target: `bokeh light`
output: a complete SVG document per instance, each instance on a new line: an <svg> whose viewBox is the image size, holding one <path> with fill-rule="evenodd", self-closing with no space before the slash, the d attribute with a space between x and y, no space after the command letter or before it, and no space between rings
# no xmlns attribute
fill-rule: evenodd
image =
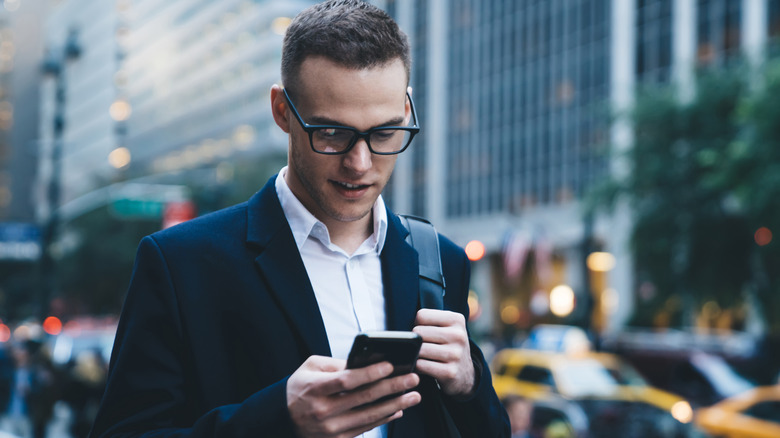
<svg viewBox="0 0 780 438"><path fill-rule="evenodd" d="M126 147L120 147L115 149L109 154L108 159L110 165L116 169L120 169L127 166L131 161L131 153Z"/></svg>
<svg viewBox="0 0 780 438"><path fill-rule="evenodd" d="M284 35L286 31L292 20L288 17L278 17L272 21L271 27L272 31L278 35Z"/></svg>
<svg viewBox="0 0 780 438"><path fill-rule="evenodd" d="M469 260L474 261L480 260L484 256L486 251L483 243L477 240L472 240L465 246L465 251Z"/></svg>
<svg viewBox="0 0 780 438"><path fill-rule="evenodd" d="M10 328L6 325L4 324L0 324L0 343L3 343L9 341L11 337L11 332Z"/></svg>
<svg viewBox="0 0 780 438"><path fill-rule="evenodd" d="M693 418L693 411L690 405L687 401L678 401L672 406L671 411L672 416L680 422L686 424L691 422Z"/></svg>
<svg viewBox="0 0 780 438"><path fill-rule="evenodd" d="M614 268L615 264L615 257L611 254L607 252L594 252L589 254L586 260L586 264L590 270L598 272L605 272L609 271Z"/></svg>
<svg viewBox="0 0 780 438"><path fill-rule="evenodd" d="M500 315L503 323L509 325L514 325L519 321L520 317L520 310L516 304L507 304L502 307Z"/></svg>
<svg viewBox="0 0 780 438"><path fill-rule="evenodd" d="M122 99L117 99L109 108L110 117L116 121L124 121L128 119L132 113L132 109L130 105L127 101Z"/></svg>
<svg viewBox="0 0 780 438"><path fill-rule="evenodd" d="M565 317L573 312L575 304L575 297L572 288L567 285L559 285L552 289L550 296L550 311L555 315L559 317Z"/></svg>
<svg viewBox="0 0 780 438"><path fill-rule="evenodd" d="M603 313L609 315L615 313L618 307L619 299L619 295L616 290L611 288L607 288L602 291L601 296L601 309Z"/></svg>
<svg viewBox="0 0 780 438"><path fill-rule="evenodd" d="M761 227L755 232L754 236L755 242L760 246L765 246L771 243L773 237L772 233L770 229L766 227Z"/></svg>
<svg viewBox="0 0 780 438"><path fill-rule="evenodd" d="M42 325L43 329L47 334L52 335L57 335L61 333L62 329L62 323L60 319L54 316L50 316L45 319Z"/></svg>
<svg viewBox="0 0 780 438"><path fill-rule="evenodd" d="M481 306L479 302L479 298L476 292L470 290L468 296L469 318L470 321L476 320L480 316L482 312Z"/></svg>

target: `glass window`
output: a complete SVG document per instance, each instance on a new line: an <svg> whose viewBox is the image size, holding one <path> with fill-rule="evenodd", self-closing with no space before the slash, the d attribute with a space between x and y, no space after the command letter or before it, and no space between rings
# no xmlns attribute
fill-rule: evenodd
<svg viewBox="0 0 780 438"><path fill-rule="evenodd" d="M555 387L555 383L552 374L549 369L537 366L528 365L523 367L522 367L517 376L518 380Z"/></svg>
<svg viewBox="0 0 780 438"><path fill-rule="evenodd" d="M752 417L771 422L780 423L780 401L772 400L758 403L745 410L745 414Z"/></svg>

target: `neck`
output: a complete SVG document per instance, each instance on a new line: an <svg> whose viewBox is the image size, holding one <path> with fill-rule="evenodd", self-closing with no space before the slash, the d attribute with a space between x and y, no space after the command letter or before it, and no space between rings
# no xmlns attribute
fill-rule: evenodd
<svg viewBox="0 0 780 438"><path fill-rule="evenodd" d="M341 248L348 254L352 255L362 243L374 232L373 227L373 214L369 214L358 220L349 222L329 221L331 223L326 223L331 241L334 244Z"/></svg>

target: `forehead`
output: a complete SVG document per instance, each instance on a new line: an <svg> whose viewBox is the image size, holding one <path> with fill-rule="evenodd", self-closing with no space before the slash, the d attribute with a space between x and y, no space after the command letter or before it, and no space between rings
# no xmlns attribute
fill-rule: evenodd
<svg viewBox="0 0 780 438"><path fill-rule="evenodd" d="M325 103L332 107L344 104L355 106L380 104L383 99L395 99L403 107L407 83L405 69L401 59L395 59L383 65L362 69L349 68L323 57L308 57L301 65L297 83L294 91L296 100L306 104L314 106Z"/></svg>

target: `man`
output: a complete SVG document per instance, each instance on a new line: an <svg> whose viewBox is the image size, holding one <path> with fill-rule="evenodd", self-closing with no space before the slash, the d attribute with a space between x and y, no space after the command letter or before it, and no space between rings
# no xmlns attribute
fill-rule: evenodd
<svg viewBox="0 0 780 438"><path fill-rule="evenodd" d="M441 237L443 270L448 285L444 310L418 309L418 255L404 240L407 233L395 215L386 209L380 195L390 177L397 157L408 145L417 130L411 95L407 93L410 63L408 42L397 26L383 11L357 0L333 0L311 7L294 18L285 35L282 58L282 78L285 88L274 86L271 91L272 114L278 126L289 135L288 166L247 202L152 235L141 242L114 349L106 393L91 435L95 437L131 436L222 437L298 436L303 437L427 437L447 436L436 408L445 407L463 436L509 436L508 419L492 388L489 371L479 350L468 339L465 322L469 268L463 251ZM386 362L346 371L345 362L353 337L361 330L413 330L424 338L415 373L389 377L393 367Z"/></svg>
<svg viewBox="0 0 780 438"><path fill-rule="evenodd" d="M512 434L512 438L528 438L530 435L530 431L532 423L532 418L533 406L532 401L518 395L508 395L502 399L502 403L507 412L510 421L510 425Z"/></svg>

